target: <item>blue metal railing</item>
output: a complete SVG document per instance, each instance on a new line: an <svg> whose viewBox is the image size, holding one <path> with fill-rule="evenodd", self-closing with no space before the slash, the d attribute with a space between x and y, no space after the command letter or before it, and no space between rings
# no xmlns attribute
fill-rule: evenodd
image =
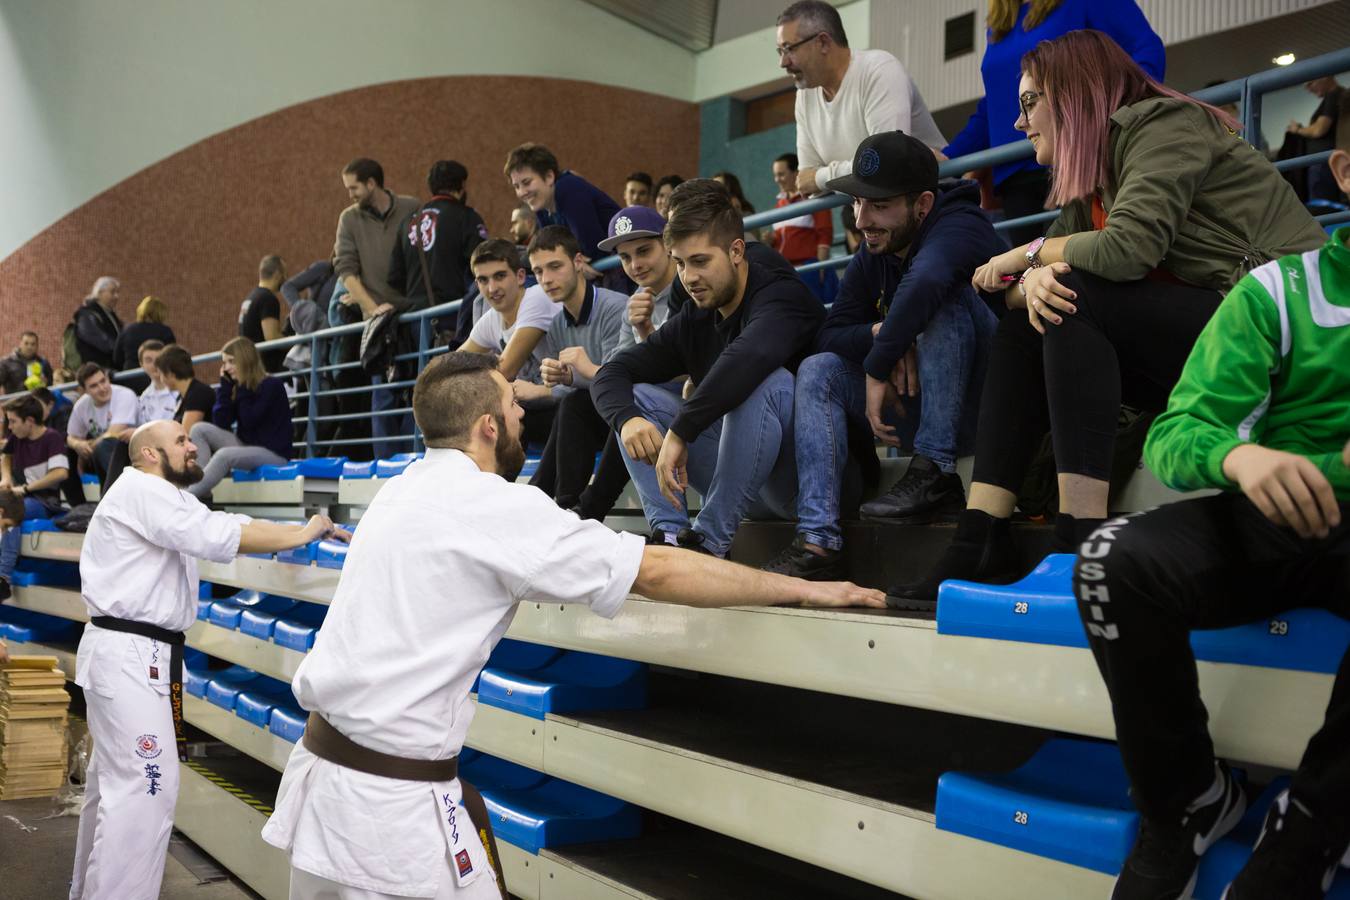
<svg viewBox="0 0 1350 900"><path fill-rule="evenodd" d="M319 398L371 394L385 390L401 390L414 385L412 380L395 381L390 384L319 388L326 376L361 367L359 362L320 365L321 349L327 340L363 331L363 322L258 344L261 350L284 349L307 342L310 350L310 366L277 374L286 378L305 378L307 390L291 393L293 401L305 401L306 415L293 417L293 424L305 424L305 440L294 443L312 457L318 444L318 425L411 414L411 406L355 413L319 414ZM1215 105L1241 101L1245 135L1259 135L1261 98L1264 94L1320 77L1350 70L1350 47L1201 90L1192 95ZM449 348L432 346L430 321L457 312L462 300L402 315L400 326L417 325L417 349L395 357L402 362L416 361L419 372L428 360ZM969 171L1032 157L1034 150L1028 141L1019 141L939 163L941 177L953 177ZM746 217L745 228L752 230L816 211L843 206L850 198L839 194L828 194ZM1058 209L995 223L996 230L1055 220ZM1326 151L1275 163L1280 171L1302 168L1325 161L1330 154ZM852 258L847 254L797 266L803 272L842 267ZM409 442L412 449L422 450L421 434L415 427L411 434L379 437L380 442ZM1350 222L1350 211L1335 211L1315 217L1325 225ZM378 439L362 437L323 441L324 446L335 447L368 444ZM619 266L618 256L609 256L593 262L595 268L602 271ZM219 352L194 356L196 364L217 362ZM139 369L115 375L117 381L143 372ZM73 389L71 383L54 389Z"/></svg>

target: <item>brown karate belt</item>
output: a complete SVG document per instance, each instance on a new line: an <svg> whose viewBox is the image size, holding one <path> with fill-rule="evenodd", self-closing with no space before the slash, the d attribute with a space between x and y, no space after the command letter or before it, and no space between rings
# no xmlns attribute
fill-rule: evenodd
<svg viewBox="0 0 1350 900"><path fill-rule="evenodd" d="M317 757L341 766L368 774L395 779L422 782L443 782L458 778L458 757L439 760L410 759L389 754L362 746L341 733L316 712L310 712L301 742ZM476 827L503 898L508 897L498 850L487 809L480 793L469 783L460 778L463 795L463 804Z"/></svg>

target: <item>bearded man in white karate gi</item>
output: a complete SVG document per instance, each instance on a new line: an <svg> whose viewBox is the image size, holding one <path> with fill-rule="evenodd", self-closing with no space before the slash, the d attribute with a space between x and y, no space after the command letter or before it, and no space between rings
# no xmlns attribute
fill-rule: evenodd
<svg viewBox="0 0 1350 900"><path fill-rule="evenodd" d="M430 363L416 381L412 407L428 453L383 487L363 517L345 562L339 586L318 639L292 679L296 697L311 712L305 735L288 762L273 815L263 831L264 839L291 854L291 897L307 900L381 900L393 897L500 898L499 883L483 839L464 802L477 794L458 779L455 763L475 712L468 690L522 602L583 604L605 618L619 613L630 590L656 600L711 607L786 604L883 607L883 594L847 583L812 583L753 569L671 546L646 546L641 536L619 533L560 509L543 491L513 482L525 459L520 442L522 411L491 355L452 352Z"/></svg>
<svg viewBox="0 0 1350 900"><path fill-rule="evenodd" d="M238 554L276 552L330 536L343 538L326 516L314 516L303 526L274 524L209 509L185 489L203 477L195 461L196 449L180 423L164 420L141 425L132 436L129 448L132 464L100 500L84 539L80 562L82 594L91 618L80 643L76 661L76 683L84 689L89 729L95 743L79 825L70 897L74 900L158 900L179 783L178 763L185 746L181 736L182 635L196 620L198 587L197 558L226 563Z"/></svg>

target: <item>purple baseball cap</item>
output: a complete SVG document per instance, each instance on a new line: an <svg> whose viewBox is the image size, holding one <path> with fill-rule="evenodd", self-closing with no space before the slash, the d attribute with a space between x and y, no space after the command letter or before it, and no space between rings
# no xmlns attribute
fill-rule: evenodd
<svg viewBox="0 0 1350 900"><path fill-rule="evenodd" d="M638 238L654 237L658 238L662 236L666 223L666 219L652 208L643 206L630 206L620 210L611 220L608 227L608 237L597 244L598 248L605 253L611 253L621 243Z"/></svg>

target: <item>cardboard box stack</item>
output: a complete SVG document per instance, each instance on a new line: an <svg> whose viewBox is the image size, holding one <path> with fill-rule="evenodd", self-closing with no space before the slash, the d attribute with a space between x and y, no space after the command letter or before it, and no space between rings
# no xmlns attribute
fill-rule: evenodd
<svg viewBox="0 0 1350 900"><path fill-rule="evenodd" d="M15 656L0 667L0 800L8 800L52 796L61 788L65 777L67 718L70 698L65 688L65 674L59 669L56 657L38 656Z"/></svg>

